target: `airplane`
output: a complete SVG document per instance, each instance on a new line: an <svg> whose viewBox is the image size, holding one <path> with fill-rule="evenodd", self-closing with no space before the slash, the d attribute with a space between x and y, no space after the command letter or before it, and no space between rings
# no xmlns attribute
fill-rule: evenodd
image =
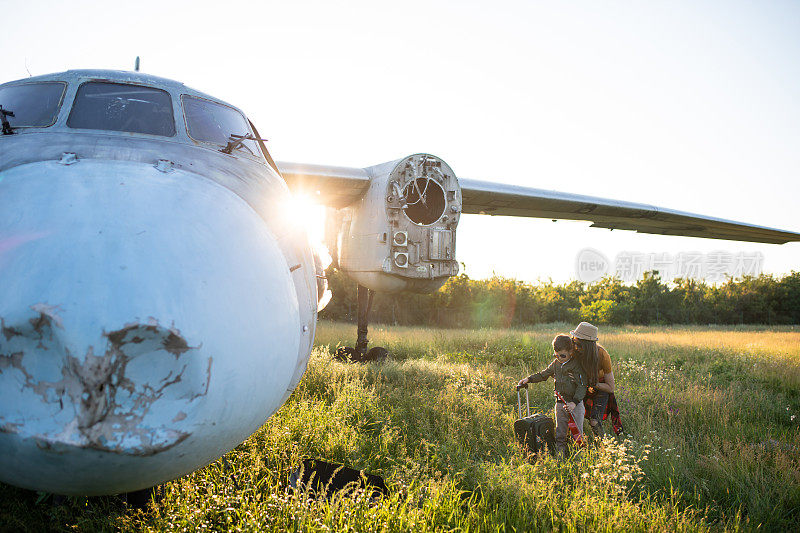
<svg viewBox="0 0 800 533"><path fill-rule="evenodd" d="M102 70L73 70L0 84L0 481L19 487L65 495L104 495L138 491L190 473L228 452L257 430L287 399L304 375L314 340L317 313L328 297L322 257L314 253L305 232L286 213L294 194L309 192L329 208L328 240L336 267L358 282L360 308L356 344L346 355L353 359L367 356L369 306L373 292L435 291L458 272L455 232L463 212L591 221L593 226L649 233L782 244L800 240L800 234L647 205L461 178L440 158L423 153L360 169L274 161L255 127L238 108L175 81L138 72Z"/></svg>

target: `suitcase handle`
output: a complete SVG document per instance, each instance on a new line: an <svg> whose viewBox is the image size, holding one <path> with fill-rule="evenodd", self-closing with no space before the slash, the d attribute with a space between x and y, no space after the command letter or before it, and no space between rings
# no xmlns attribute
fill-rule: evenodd
<svg viewBox="0 0 800 533"><path fill-rule="evenodd" d="M522 410L521 397L520 392L518 387L517 391L518 401L518 405L519 419L523 418L522 415ZM527 416L529 417L530 415L529 392L527 387L525 387L526 395Z"/></svg>

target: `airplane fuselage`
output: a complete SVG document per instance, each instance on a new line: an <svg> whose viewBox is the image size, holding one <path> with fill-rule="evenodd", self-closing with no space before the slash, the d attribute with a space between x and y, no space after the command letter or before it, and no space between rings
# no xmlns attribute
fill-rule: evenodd
<svg viewBox="0 0 800 533"><path fill-rule="evenodd" d="M316 318L317 292L314 260L303 232L284 216L289 190L254 140L225 154L213 139L216 129L228 129L238 109L172 81L135 73L104 71L72 71L0 85L0 104L9 109L2 90L40 83L64 83L52 123L16 128L0 140L0 481L27 488L65 494L109 494L142 489L193 471L237 446L280 407L302 377L312 347ZM142 134L136 107L142 112L174 117L174 122ZM220 109L223 117L206 124L198 108ZM24 95L13 94L18 107L24 107ZM225 131L223 135L253 133L249 130Z"/></svg>

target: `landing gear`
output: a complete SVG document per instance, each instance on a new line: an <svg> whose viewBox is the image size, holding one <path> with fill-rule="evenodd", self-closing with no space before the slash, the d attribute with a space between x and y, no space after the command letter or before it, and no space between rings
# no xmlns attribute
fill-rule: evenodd
<svg viewBox="0 0 800 533"><path fill-rule="evenodd" d="M388 350L382 347L374 347L368 350L368 341L367 337L368 329L369 315L373 301L374 291L359 284L357 288L358 314L357 339L354 347L347 346L338 348L335 355L337 359L347 362L364 362L382 360L388 356Z"/></svg>

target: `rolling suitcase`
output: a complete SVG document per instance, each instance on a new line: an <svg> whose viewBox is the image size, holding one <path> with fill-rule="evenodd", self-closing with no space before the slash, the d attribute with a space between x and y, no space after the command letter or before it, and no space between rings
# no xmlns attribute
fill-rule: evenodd
<svg viewBox="0 0 800 533"><path fill-rule="evenodd" d="M552 456L556 454L554 435L555 437L555 425L552 418L543 414L535 414L531 416L530 412L529 395L527 387L526 390L526 396L527 416L523 418L522 413L521 396L518 388L517 390L519 419L515 421L514 426L515 434L519 442L530 454L534 455L543 454L546 447Z"/></svg>

